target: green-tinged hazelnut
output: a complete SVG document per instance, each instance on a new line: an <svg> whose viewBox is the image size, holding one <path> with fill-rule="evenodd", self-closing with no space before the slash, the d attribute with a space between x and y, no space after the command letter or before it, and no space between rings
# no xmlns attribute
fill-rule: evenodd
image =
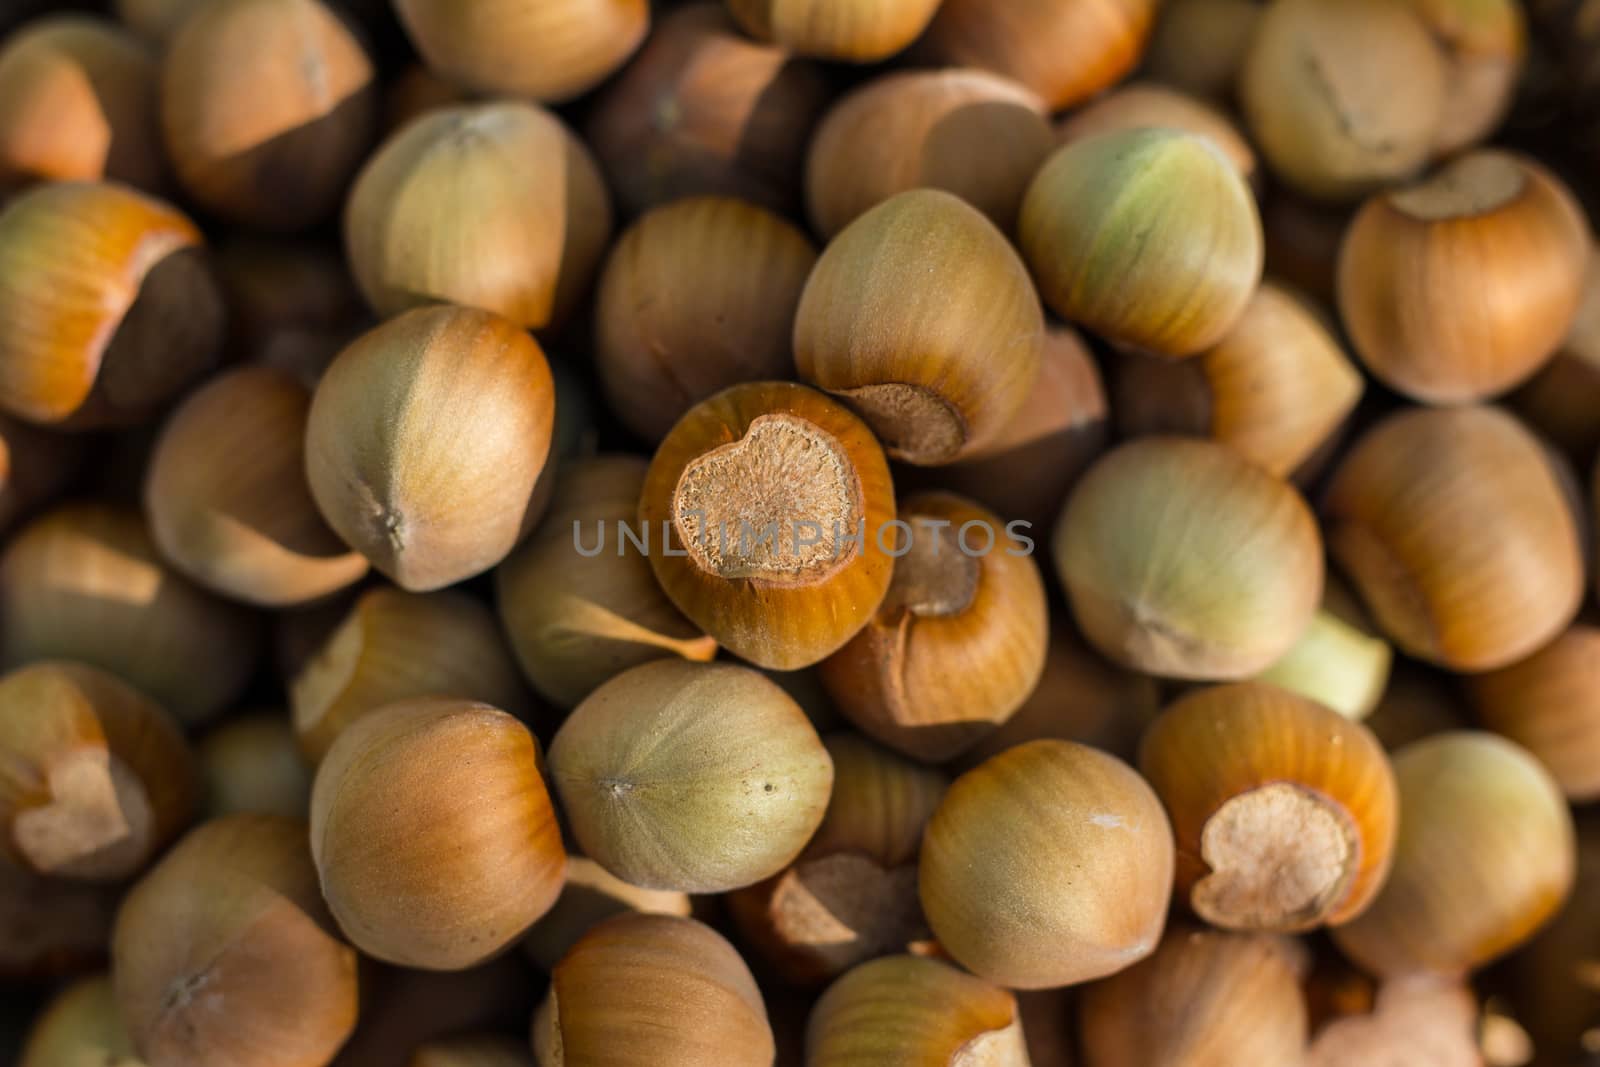
<svg viewBox="0 0 1600 1067"><path fill-rule="evenodd" d="M110 977L102 975L79 980L65 989L52 1000L35 1022L22 1052L18 1067L144 1067L122 1022Z"/></svg>
<svg viewBox="0 0 1600 1067"><path fill-rule="evenodd" d="M1357 920L1332 932L1342 951L1370 973L1389 978L1415 973L1458 974L1481 966L1525 942L1556 914L1574 884L1576 851L1572 816L1557 784L1532 755L1510 742L1487 733L1459 731L1424 739L1401 750L1393 757L1402 814L1392 873L1372 905Z"/></svg>
<svg viewBox="0 0 1600 1067"><path fill-rule="evenodd" d="M1076 617L1088 640L1116 663L1159 676L1200 680L1246 679L1271 665L1291 649L1311 621L1322 593L1324 570L1321 540L1311 511L1294 489L1221 444L1180 438L1141 438L1106 455L1085 474L1069 501L1055 535L1055 560Z"/></svg>
<svg viewBox="0 0 1600 1067"><path fill-rule="evenodd" d="M803 712L781 689L756 671L737 666L662 660L633 668L601 686L572 713L553 740L549 755L551 775L580 850L619 877L638 886L702 893L721 892L768 878L792 862L823 820L834 777L832 761Z"/></svg>
<svg viewBox="0 0 1600 1067"><path fill-rule="evenodd" d="M1261 221L1250 188L1228 157L1208 138L1168 129L1131 129L1089 136L1062 147L1044 164L1024 199L1019 225L1021 247L1037 279L1045 303L1058 314L1117 343L1177 358L1192 355L1220 341L1243 313L1260 280L1264 261Z"/></svg>
<svg viewBox="0 0 1600 1067"><path fill-rule="evenodd" d="M1257 678L1310 698L1352 719L1364 719L1377 706L1388 684L1394 655L1390 644L1377 634L1362 607L1341 581L1329 575L1321 605L1296 645Z"/></svg>

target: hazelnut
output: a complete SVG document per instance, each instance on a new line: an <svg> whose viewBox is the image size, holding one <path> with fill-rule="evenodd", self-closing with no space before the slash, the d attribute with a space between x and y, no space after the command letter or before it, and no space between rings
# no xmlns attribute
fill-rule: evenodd
<svg viewBox="0 0 1600 1067"><path fill-rule="evenodd" d="M1457 731L1417 741L1394 754L1402 818L1391 873L1372 905L1354 921L1332 932L1341 951L1369 972L1387 979L1421 972L1451 975L1477 968L1525 942L1559 911L1574 882L1575 850L1572 816L1557 785L1532 755L1508 741L1486 733Z"/></svg>
<svg viewBox="0 0 1600 1067"><path fill-rule="evenodd" d="M659 441L688 409L725 388L746 382L794 377L793 338L796 309L818 254L804 233L775 214L735 199L705 197L678 200L650 211L623 234L609 255L596 292L595 364L609 406L630 430L649 442Z"/></svg>
<svg viewBox="0 0 1600 1067"><path fill-rule="evenodd" d="M44 184L14 198L0 210L0 409L31 422L87 429L143 422L189 382L213 366L222 337L224 311L220 293L199 251L203 237L190 220L164 203L115 183L65 183Z"/></svg>
<svg viewBox="0 0 1600 1067"><path fill-rule="evenodd" d="M39 516L15 534L0 555L0 661L9 668L41 659L70 659L108 671L133 684L189 726L215 716L239 695L251 676L259 650L256 618L202 590L165 566L137 513L104 504L71 504Z"/></svg>
<svg viewBox="0 0 1600 1067"><path fill-rule="evenodd" d="M897 195L858 217L829 243L805 287L795 322L794 351L801 378L850 402L873 427L893 457L920 465L937 466L957 460L994 440L1022 406L1037 377L1043 337L1043 316L1024 264L999 230L983 214L948 192L922 188Z"/></svg>
<svg viewBox="0 0 1600 1067"><path fill-rule="evenodd" d="M1090 135L1070 142L1050 156L1026 193L1019 222L1020 243L1046 304L1058 314L1117 343L1173 357L1190 356L1220 342L1241 317L1262 276L1262 225L1250 190L1234 164L1210 138L1170 129L1135 128Z"/></svg>
<svg viewBox="0 0 1600 1067"><path fill-rule="evenodd" d="M161 117L167 150L181 184L197 203L233 222L270 230L302 230L330 217L375 131L378 102L373 62L341 17L319 0L232 0L228 3L196 5L167 46L162 72Z"/></svg>
<svg viewBox="0 0 1600 1067"><path fill-rule="evenodd" d="M977 208L1002 230L1010 233L1029 181L1053 145L1043 103L1032 92L1004 77L979 69L889 72L845 96L827 113L811 142L806 163L807 212L817 231L830 238L866 211L897 194L922 186L949 191Z"/></svg>
<svg viewBox="0 0 1600 1067"><path fill-rule="evenodd" d="M919 890L925 914L943 949L978 976L1015 989L1035 989L1085 982L1120 971L1155 951L1166 919L1174 862L1171 829L1157 796L1137 773L1114 757L1068 741L1039 740L1012 747L958 778L935 810L924 836L919 863Z"/></svg>
<svg viewBox="0 0 1600 1067"><path fill-rule="evenodd" d="M8 768L0 794L0 827L5 828L1 854L41 875L113 883L135 875L184 829L195 811L199 791L195 760L177 722L149 699L103 670L64 661L46 661L18 669L0 678L0 754Z"/></svg>
<svg viewBox="0 0 1600 1067"><path fill-rule="evenodd" d="M576 1067L602 1063L610 1067L768 1067L775 1059L774 1039L761 994L750 971L735 949L715 931L693 919L655 915L624 915L598 925L575 945L554 969L549 993L533 1020L533 1041L538 1067Z"/></svg>
<svg viewBox="0 0 1600 1067"><path fill-rule="evenodd" d="M591 153L554 114L532 103L506 100L429 110L390 136L368 159L351 189L343 223L350 268L367 302L385 318L425 304L448 302L491 310L525 328L541 329L563 320L587 288L613 228L609 195Z"/></svg>
<svg viewBox="0 0 1600 1067"><path fill-rule="evenodd" d="M649 0L485 0L467 4L452 0L396 0L394 8L411 40L428 64L449 80L479 93L560 102L583 94L621 66L645 38L650 26Z"/></svg>
<svg viewBox="0 0 1600 1067"><path fill-rule="evenodd" d="M224 596L263 606L287 606L316 600L358 581L369 570L366 558L348 548L325 525L307 486L303 446L312 393L286 373L263 367L243 367L222 374L188 396L167 420L151 457L144 488L144 501L153 537L165 557L190 578Z"/></svg>
<svg viewBox="0 0 1600 1067"><path fill-rule="evenodd" d="M488 608L461 593L449 591L420 595L379 586L362 593L288 685L295 729L304 753L318 763L340 734L367 713L396 701L440 693L472 699L513 710L522 710L529 702L526 690Z"/></svg>
<svg viewBox="0 0 1600 1067"><path fill-rule="evenodd" d="M1084 636L1115 663L1160 676L1197 680L1230 680L1253 676L1287 654L1312 620L1323 586L1322 546L1312 511L1292 488L1218 443L1170 437L1138 438L1105 455L1079 480L1055 533L1054 559Z"/></svg>
<svg viewBox="0 0 1600 1067"><path fill-rule="evenodd" d="M1140 768L1168 810L1177 842L1177 897L1213 926L1246 931L1296 932L1350 921L1370 904L1389 870L1398 819L1394 774L1379 742L1365 727L1322 705L1270 684L1248 683L1202 689L1172 704L1148 729L1141 744Z"/></svg>
<svg viewBox="0 0 1600 1067"><path fill-rule="evenodd" d="M206 823L188 835L128 893L118 917L112 945L113 975L118 1007L142 1062L154 1067L203 1063L210 1067L274 1067L281 1064L327 1063L350 1034L357 1018L357 955L337 937L317 887L303 822L275 816L239 815Z"/></svg>
<svg viewBox="0 0 1600 1067"><path fill-rule="evenodd" d="M904 534L888 594L864 630L820 665L820 677L839 710L862 731L894 749L930 763L951 759L1009 718L1035 688L1043 670L1048 636L1048 612L1044 582L1034 561L998 516L950 493L926 493L909 497L897 510L912 532Z"/></svg>
<svg viewBox="0 0 1600 1067"><path fill-rule="evenodd" d="M532 508L535 486L547 458L553 423L554 386L541 346L512 322L487 312L449 306L412 310L368 332L345 349L328 368L313 396L306 431L305 458L311 493L329 526L396 583L416 593L435 590L483 572L502 561L538 517Z"/></svg>
<svg viewBox="0 0 1600 1067"><path fill-rule="evenodd" d="M791 383L757 383L733 387L695 406L669 433L652 461L640 500L639 520L654 546L646 545L657 580L681 612L723 647L758 666L786 671L814 665L842 646L868 622L889 588L893 562L888 541L878 540L896 516L892 486L883 452L866 425L841 404L816 391Z"/></svg>
<svg viewBox="0 0 1600 1067"><path fill-rule="evenodd" d="M542 776L537 741L517 719L490 706L452 698L430 697L392 703L360 719L340 735L319 767L312 795L311 851L329 909L351 941L367 955L405 967L447 971L470 969L514 942L556 902L567 862L551 801Z"/></svg>
<svg viewBox="0 0 1600 1067"><path fill-rule="evenodd" d="M1584 593L1584 561L1575 517L1558 474L1542 444L1512 417L1494 407L1404 411L1390 416L1358 440L1335 471L1324 500L1325 528L1330 554L1348 576L1383 632L1408 654L1457 671L1490 671L1525 657L1559 634L1574 617Z"/></svg>
<svg viewBox="0 0 1600 1067"><path fill-rule="evenodd" d="M549 755L551 776L579 849L618 877L639 887L712 894L752 884L776 873L793 861L822 821L834 779L833 763L802 711L782 690L757 672L740 666L661 660L634 667L601 686L571 713L554 738Z"/></svg>

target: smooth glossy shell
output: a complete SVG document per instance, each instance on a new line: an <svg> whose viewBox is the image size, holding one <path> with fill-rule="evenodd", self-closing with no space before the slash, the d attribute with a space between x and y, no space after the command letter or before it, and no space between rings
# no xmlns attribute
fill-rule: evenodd
<svg viewBox="0 0 1600 1067"><path fill-rule="evenodd" d="M391 704L354 724L339 737L319 768L312 799L311 849L329 907L348 937L368 955L406 967L453 971L479 964L515 941L553 905L561 889L566 859L553 807L542 777L537 742L522 723L500 710L463 700L435 697Z"/></svg>
<svg viewBox="0 0 1600 1067"><path fill-rule="evenodd" d="M727 0L728 8L744 30L759 39L771 41L798 54L817 58L859 63L874 63L888 58L911 44L930 22L941 0Z"/></svg>
<svg viewBox="0 0 1600 1067"><path fill-rule="evenodd" d="M583 94L621 66L644 39L650 27L649 0L474 0L396 0L394 7L411 40L431 68L457 84L483 95L521 97L558 102Z"/></svg>
<svg viewBox="0 0 1600 1067"><path fill-rule="evenodd" d="M375 129L378 104L375 69L359 40L336 12L318 0L233 0L223 4L201 3L173 36L163 61L162 122L168 152L181 184L196 202L234 222L272 229L301 229L322 221L335 211L349 179L368 149Z"/></svg>
<svg viewBox="0 0 1600 1067"><path fill-rule="evenodd" d="M1497 395L1526 379L1554 354L1573 324L1582 299L1591 247L1586 220L1571 192L1543 168L1503 152L1487 151L1462 156L1423 184L1381 193L1367 202L1350 225L1339 259L1339 307L1355 347L1368 369L1393 388L1426 403L1464 403Z"/></svg>
<svg viewBox="0 0 1600 1067"><path fill-rule="evenodd" d="M1353 583L1381 629L1406 653L1460 672L1500 668L1528 655L1553 638L1571 621L1584 595L1584 561L1574 514L1544 446L1512 417L1495 408L1468 407L1404 412L1391 416L1358 441L1332 477L1323 506L1330 554Z"/></svg>
<svg viewBox="0 0 1600 1067"><path fill-rule="evenodd" d="M774 1039L760 992L747 966L732 945L708 927L692 919L638 914L616 918L598 926L577 943L553 971L551 991L534 1020L533 1043L539 1067L766 1067L775 1059Z"/></svg>
<svg viewBox="0 0 1600 1067"><path fill-rule="evenodd" d="M1252 676L1276 661L1298 640L1317 608L1323 585L1322 544L1312 512L1293 489L1220 444L1179 438L1141 438L1106 455L1085 474L1069 501L1054 537L1055 560L1077 620L1092 644L1117 663L1158 676L1225 681Z"/></svg>
<svg viewBox="0 0 1600 1067"><path fill-rule="evenodd" d="M1237 169L1210 138L1168 129L1130 129L1087 136L1059 148L1042 167L1025 196L1018 225L1021 248L1037 280L1043 300L1054 312L1115 342L1175 357L1189 356L1219 342L1239 318L1262 277L1263 231L1252 193Z"/></svg>
<svg viewBox="0 0 1600 1067"><path fill-rule="evenodd" d="M967 455L996 438L1021 407L1036 380L1043 337L1042 311L1024 264L1001 232L980 212L948 192L922 188L897 195L859 217L829 243L807 283L795 320L794 351L800 378L850 402L875 429L892 456L922 465L937 466Z"/></svg>
<svg viewBox="0 0 1600 1067"><path fill-rule="evenodd" d="M305 430L312 394L285 373L268 368L246 367L222 374L188 396L166 423L150 459L143 496L155 542L178 569L216 593L265 606L288 606L321 598L359 580L368 570L367 560L341 542L322 520L306 482L304 459Z"/></svg>
<svg viewBox="0 0 1600 1067"><path fill-rule="evenodd" d="M832 761L803 712L780 688L757 672L744 667L663 660L633 668L600 687L567 718L550 748L550 773L580 849L622 879L643 887L709 894L748 885L777 873L794 860L823 819L834 777Z"/></svg>
<svg viewBox="0 0 1600 1067"><path fill-rule="evenodd" d="M590 152L553 113L522 101L498 101L429 111L390 136L367 161L351 190L344 218L344 235L351 270L369 304L383 317L438 301L491 310L531 330L556 324L585 292L605 250L612 223L609 195Z"/></svg>
<svg viewBox="0 0 1600 1067"><path fill-rule="evenodd" d="M830 238L869 209L897 194L918 187L940 188L967 200L1004 231L1011 232L1026 187L1053 144L1042 101L1024 87L1001 76L981 70L948 70L887 73L842 98L825 116L810 144L806 166L807 212L816 230Z"/></svg>
<svg viewBox="0 0 1600 1067"><path fill-rule="evenodd" d="M1100 133L1141 128L1165 128L1183 131L1208 138L1231 160L1245 179L1254 183L1258 176L1255 154L1244 134L1227 114L1206 102L1164 85L1151 82L1132 82L1100 97L1055 123L1055 133L1060 143L1065 144Z"/></svg>
<svg viewBox="0 0 1600 1067"><path fill-rule="evenodd" d="M1101 752L1071 742L1040 740L1013 747L957 779L932 817L924 837L919 868L920 894L929 923L944 950L979 976L1020 990L1087 982L1119 971L1154 951L1166 920L1174 862L1171 829L1155 793L1129 766Z"/></svg>
<svg viewBox="0 0 1600 1067"><path fill-rule="evenodd" d="M554 417L554 384L542 348L512 322L490 313L457 307L415 309L372 330L343 351L328 368L314 394L306 432L306 470L313 498L330 526L392 580L412 591L436 590L487 570L506 557L529 526L537 481L546 464Z"/></svg>
<svg viewBox="0 0 1600 1067"><path fill-rule="evenodd" d="M1556 784L1532 756L1510 742L1485 733L1452 732L1417 742L1395 754L1395 768L1403 814L1391 875L1373 905L1356 921L1334 931L1333 937L1343 952L1372 974L1389 977L1424 971L1451 974L1475 969L1524 942L1557 912L1572 887L1576 863L1572 816Z"/></svg>

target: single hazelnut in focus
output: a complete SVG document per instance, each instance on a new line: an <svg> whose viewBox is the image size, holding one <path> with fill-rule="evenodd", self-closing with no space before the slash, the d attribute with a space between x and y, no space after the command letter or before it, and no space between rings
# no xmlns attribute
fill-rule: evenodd
<svg viewBox="0 0 1600 1067"><path fill-rule="evenodd" d="M1025 265L1002 233L976 209L946 191L919 189L897 195L858 217L829 243L805 287L795 322L794 351L800 378L849 402L871 424L893 457L917 464L937 467L963 457L995 439L1020 409L1036 381L1044 333L1042 311Z"/></svg>
<svg viewBox="0 0 1600 1067"><path fill-rule="evenodd" d="M1157 796L1137 773L1116 758L1072 742L1038 740L1009 749L958 778L941 801L925 832L919 863L919 889L926 916L944 951L979 976L1019 990L1079 984L1120 971L1155 951L1166 920L1174 863L1171 829Z"/></svg>
<svg viewBox="0 0 1600 1067"><path fill-rule="evenodd" d="M551 505L539 529L494 572L500 621L519 664L540 695L563 709L574 707L604 682L627 669L652 660L675 657L702 662L715 658L718 644L685 619L662 590L644 553L624 539L637 523L640 496L649 465L643 458L611 454L560 465Z"/></svg>
<svg viewBox="0 0 1600 1067"><path fill-rule="evenodd" d="M640 500L639 521L653 540L649 559L663 590L685 616L731 652L761 667L791 671L815 664L841 647L866 624L889 589L893 562L879 536L896 517L888 464L869 428L839 402L803 386L786 382L738 385L695 406L669 433L652 461Z"/></svg>
<svg viewBox="0 0 1600 1067"><path fill-rule="evenodd" d="M723 3L700 2L666 11L635 59L596 97L587 123L585 141L594 151L622 207L632 215L681 197L713 195L741 198L775 211L791 213L799 204L800 178L807 142L830 94L828 78L813 64L778 46L751 40L734 25Z"/></svg>
<svg viewBox="0 0 1600 1067"><path fill-rule="evenodd" d="M368 303L383 318L431 303L454 303L495 312L526 328L540 329L560 323L586 291L605 250L612 226L610 196L589 151L553 113L525 101L503 100L432 110L395 132L368 158L351 189L344 216L344 238L351 271Z"/></svg>
<svg viewBox="0 0 1600 1067"><path fill-rule="evenodd" d="M1266 683L1246 683L1202 689L1174 703L1146 730L1138 764L1167 809L1177 842L1176 897L1209 923L1226 929L1290 933L1347 922L1365 909L1383 884L1393 851L1398 817L1394 775L1381 744L1365 727L1316 702Z"/></svg>
<svg viewBox="0 0 1600 1067"><path fill-rule="evenodd" d="M578 848L618 877L639 887L714 894L751 884L775 874L795 859L822 821L834 779L833 762L802 711L780 688L757 672L741 666L661 660L630 669L598 688L565 720L549 749L550 774Z"/></svg>
<svg viewBox="0 0 1600 1067"><path fill-rule="evenodd" d="M1560 479L1542 443L1512 417L1493 407L1408 410L1390 416L1357 441L1334 473L1323 503L1325 533L1331 555L1351 581L1378 625L1405 653L1458 672L1491 671L1525 657L1558 635L1574 617L1584 594L1584 559L1575 517Z"/></svg>
<svg viewBox="0 0 1600 1067"><path fill-rule="evenodd" d="M817 231L830 239L863 213L895 195L921 186L945 190L972 204L1004 232L1011 232L1029 181L1053 146L1043 102L1026 88L999 75L978 69L888 72L844 97L827 113L812 140L806 162L807 213Z"/></svg>
<svg viewBox="0 0 1600 1067"><path fill-rule="evenodd" d="M1350 200L1416 173L1431 156L1444 120L1449 89L1445 55L1414 5L1386 0L1278 0L1263 7L1239 75L1239 96L1249 130L1273 174L1299 192L1321 200Z"/></svg>
<svg viewBox="0 0 1600 1067"><path fill-rule="evenodd" d="M104 669L134 685L187 725L196 725L218 714L237 697L251 677L259 652L259 631L255 616L202 590L166 566L136 512L106 505L82 503L62 506L37 518L17 532L0 555L0 663L7 669L41 659L68 659Z"/></svg>
<svg viewBox="0 0 1600 1067"><path fill-rule="evenodd" d="M542 776L538 743L522 723L497 708L456 698L428 697L389 704L351 725L336 741L319 767L313 791L310 842L324 897L343 931L367 955L405 967L446 971L464 970L488 959L516 940L556 902L564 876L566 857L551 800Z"/></svg>
<svg viewBox="0 0 1600 1067"><path fill-rule="evenodd" d="M1057 149L1037 174L1024 199L1018 226L1021 248L1037 280L1044 302L1056 313L1117 343L1172 357L1191 356L1221 341L1242 315L1262 276L1263 232L1253 195L1237 168L1210 138L1175 130L1136 128L1089 135Z"/></svg>
<svg viewBox="0 0 1600 1067"><path fill-rule="evenodd" d="M761 994L750 971L733 946L712 929L692 919L657 915L624 915L600 924L574 945L553 971L550 990L533 1020L533 1043L538 1067L708 1067L769 1067L775 1059L774 1039Z"/></svg>
<svg viewBox="0 0 1600 1067"><path fill-rule="evenodd" d="M70 15L38 20L24 25L4 40L0 57L0 190L37 181L112 179L157 192L166 171L158 121L158 63L145 43L115 24L98 19Z"/></svg>
<svg viewBox="0 0 1600 1067"><path fill-rule="evenodd" d="M1055 533L1054 558L1076 618L1088 640L1116 663L1159 676L1195 680L1231 680L1250 677L1280 659L1299 639L1314 616L1323 588L1323 553L1316 521L1298 492L1221 444L1182 438L1140 438L1105 455L1079 480Z"/></svg>
<svg viewBox="0 0 1600 1067"><path fill-rule="evenodd" d="M864 64L879 62L905 49L924 31L942 0L727 0L728 8L741 27L753 37L772 42L801 56Z"/></svg>
<svg viewBox="0 0 1600 1067"><path fill-rule="evenodd" d="M1371 906L1353 922L1333 930L1334 940L1345 954L1368 972L1386 979L1423 972L1452 976L1477 968L1524 943L1557 913L1573 886L1575 866L1573 819L1558 786L1533 756L1511 742L1486 733L1459 730L1419 741L1395 753L1394 766L1402 813L1391 874Z"/></svg>
<svg viewBox="0 0 1600 1067"><path fill-rule="evenodd" d="M1338 293L1340 311L1355 348L1370 371L1398 391L1428 404L1465 403L1497 395L1529 378L1557 351L1572 325L1582 302L1591 248L1587 222L1572 193L1542 166L1501 151L1477 151L1457 158L1425 182L1380 193L1362 206L1347 232L1339 258Z"/></svg>
<svg viewBox="0 0 1600 1067"><path fill-rule="evenodd" d="M1244 935L1179 925L1169 930L1153 955L1129 969L1086 988L1078 1003L1085 1067L1220 1067L1225 1064L1299 1065L1308 1038L1307 1006L1299 985L1304 961L1300 946L1289 939L1260 934Z"/></svg>
<svg viewBox="0 0 1600 1067"><path fill-rule="evenodd" d="M397 701L438 693L479 701L518 712L529 704L528 694L491 613L483 604L459 592L445 591L422 595L376 586L360 596L288 684L294 727L303 750L313 762L320 762L341 732L371 711Z"/></svg>
<svg viewBox="0 0 1600 1067"><path fill-rule="evenodd" d="M794 377L793 337L796 309L818 254L804 232L771 212L732 198L702 197L678 200L648 212L623 234L610 252L598 284L596 303L595 366L611 411L642 439L657 443L689 408L727 387L746 382Z"/></svg>
<svg viewBox="0 0 1600 1067"><path fill-rule="evenodd" d="M944 0L917 53L938 65L971 66L995 71L1018 81L1039 95L1052 112L1074 106L1116 83L1138 64L1157 16L1157 0L1074 0L1068 4L1050 0Z"/></svg>
<svg viewBox="0 0 1600 1067"><path fill-rule="evenodd" d="M87 429L143 422L193 379L213 367L223 335L224 309L220 293L200 251L203 237L192 222L169 205L114 183L53 183L40 186L11 199L0 212L0 409L32 422Z"/></svg>
<svg viewBox="0 0 1600 1067"><path fill-rule="evenodd" d="M138 873L183 830L195 813L199 790L196 762L178 723L154 703L114 676L95 668L65 661L45 661L15 670L0 679L0 759L8 769L0 781L0 855L43 876L105 882L118 882Z"/></svg>
<svg viewBox="0 0 1600 1067"><path fill-rule="evenodd" d="M147 468L143 501L153 537L167 559L193 580L224 596L263 606L289 606L319 599L359 580L369 570L366 558L346 546L323 522L306 481L304 443L312 393L286 373L265 367L242 367L224 373L189 395L166 421Z"/></svg>
<svg viewBox="0 0 1600 1067"><path fill-rule="evenodd" d="M152 1067L271 1067L328 1062L354 1029L358 1010L357 953L338 938L319 892L302 821L273 816L243 815L208 822L189 834L126 896L112 941L113 975L119 1011L143 1062Z"/></svg>
<svg viewBox="0 0 1600 1067"><path fill-rule="evenodd" d="M481 94L559 102L581 95L605 79L626 61L650 30L649 0L476 0L471 4L452 0L395 0L394 8L409 37L429 66L451 81Z"/></svg>
<svg viewBox="0 0 1600 1067"><path fill-rule="evenodd" d="M1018 999L1010 991L964 973L941 960L902 955L873 959L849 971L830 986L813 1008L805 1037L807 1067L842 1067L847 1064L924 1064L928 1067L959 1067L977 1063L990 1067L1027 1067L1030 1063Z"/></svg>
<svg viewBox="0 0 1600 1067"><path fill-rule="evenodd" d="M554 385L541 346L513 323L489 312L446 306L418 309L392 319L353 342L328 368L313 396L306 432L305 461L312 496L329 526L397 584L417 593L438 589L486 571L504 559L537 517L532 508L535 487L548 456L554 413Z"/></svg>
<svg viewBox="0 0 1600 1067"><path fill-rule="evenodd" d="M1127 352L1114 363L1113 409L1123 435L1178 434L1207 437L1228 445L1281 478L1289 476L1334 434L1358 404L1364 389L1363 378L1316 310L1295 291L1268 280L1254 293L1240 318L1218 343L1190 359L1178 361Z"/></svg>
<svg viewBox="0 0 1600 1067"><path fill-rule="evenodd" d="M1045 587L1037 565L1000 517L952 494L928 492L905 499L897 511L910 530L902 530L889 593L865 628L818 667L823 682L838 709L865 733L896 750L926 762L942 762L957 755L1011 716L1037 685L1044 666L1049 622Z"/></svg>
<svg viewBox="0 0 1600 1067"><path fill-rule="evenodd" d="M231 0L227 3L199 4L172 37L163 61L161 118L167 150L182 186L199 205L235 223L270 230L300 230L332 216L376 129L378 103L376 73L364 47L339 14L319 0Z"/></svg>

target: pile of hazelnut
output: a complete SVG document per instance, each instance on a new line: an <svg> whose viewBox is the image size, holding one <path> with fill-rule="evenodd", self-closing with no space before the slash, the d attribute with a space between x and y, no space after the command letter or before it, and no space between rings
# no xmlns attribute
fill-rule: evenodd
<svg viewBox="0 0 1600 1067"><path fill-rule="evenodd" d="M0 709L0 1063L61 1067L1576 1067L1600 1055L1600 814L1600 604L1594 570L1600 447L1600 271L1588 212L1600 204L1600 4L1562 0L29 0L0 9Z"/></svg>

